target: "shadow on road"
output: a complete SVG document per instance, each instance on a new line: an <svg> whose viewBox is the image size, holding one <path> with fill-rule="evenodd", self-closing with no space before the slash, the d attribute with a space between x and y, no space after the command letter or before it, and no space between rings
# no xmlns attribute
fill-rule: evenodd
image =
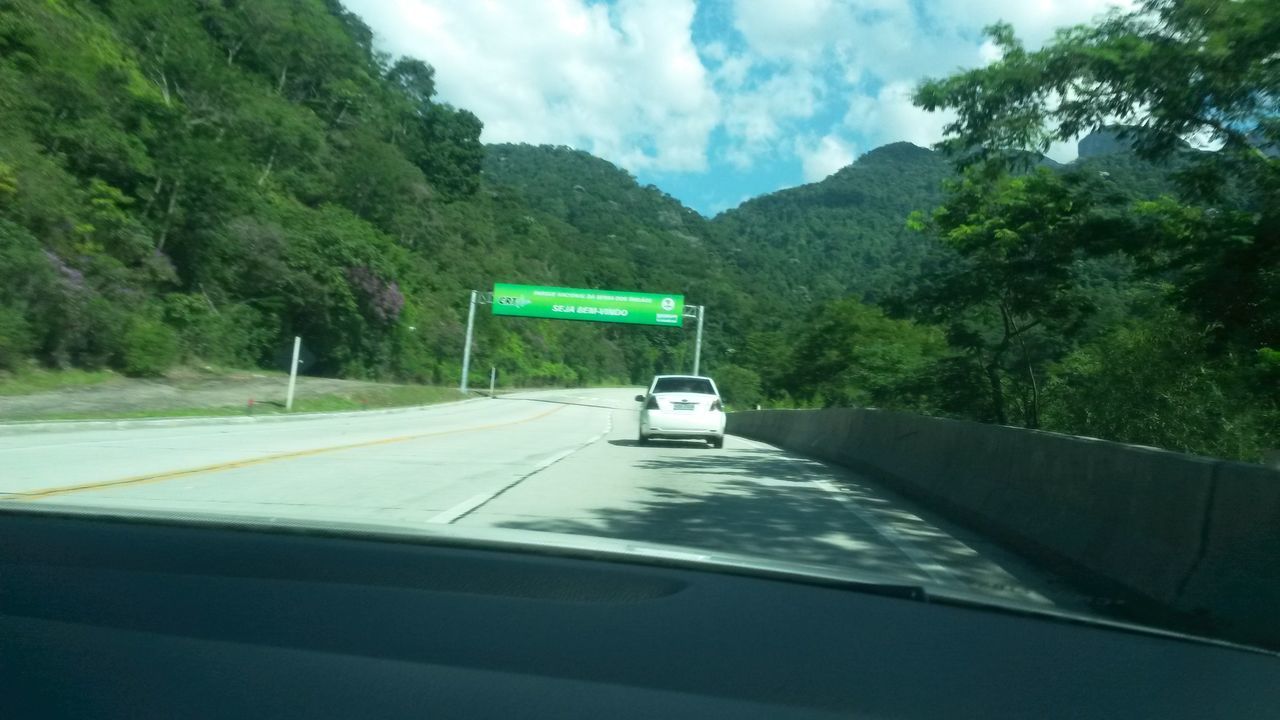
<svg viewBox="0 0 1280 720"><path fill-rule="evenodd" d="M567 405L599 408L613 410L622 410L631 409L639 404L630 403L625 406L597 404L562 400L539 398L526 398L512 397L499 395L496 399L510 401L544 403L562 405Z"/></svg>
<svg viewBox="0 0 1280 720"><path fill-rule="evenodd" d="M648 447L656 448L691 449L710 449L710 447L705 441L697 440L650 440L646 443L641 443L635 439L617 439L608 441L609 444L620 447L635 447L639 448Z"/></svg>
<svg viewBox="0 0 1280 720"><path fill-rule="evenodd" d="M1075 596L1024 566L1016 577L959 539L908 508L904 502L855 475L810 460L794 458L774 449L736 449L704 453L662 454L635 462L657 480L643 487L643 499L582 513L588 517L528 519L504 522L500 526L530 530L623 538L793 561L843 567L893 578L897 581L962 588L1023 601L1044 602L1043 596ZM611 440L610 445L636 447L635 440ZM660 447L685 448L684 443L662 443Z"/></svg>

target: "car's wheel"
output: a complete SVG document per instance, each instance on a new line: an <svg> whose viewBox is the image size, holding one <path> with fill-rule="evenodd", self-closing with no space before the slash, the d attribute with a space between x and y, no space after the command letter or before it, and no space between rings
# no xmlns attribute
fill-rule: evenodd
<svg viewBox="0 0 1280 720"><path fill-rule="evenodd" d="M723 448L724 440L723 436L717 436L719 437L710 438L708 441L711 447L714 448L719 449Z"/></svg>

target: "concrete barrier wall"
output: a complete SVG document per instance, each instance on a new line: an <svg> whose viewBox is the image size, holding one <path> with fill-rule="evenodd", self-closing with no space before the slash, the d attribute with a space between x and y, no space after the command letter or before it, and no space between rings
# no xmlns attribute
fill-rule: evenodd
<svg viewBox="0 0 1280 720"><path fill-rule="evenodd" d="M740 411L729 415L728 431L849 467L869 475L955 519L1005 541L1024 554L1068 567L1106 586L1117 587L1234 639L1280 648L1280 472L1258 465L1223 461L1079 437L886 411L862 409Z"/></svg>

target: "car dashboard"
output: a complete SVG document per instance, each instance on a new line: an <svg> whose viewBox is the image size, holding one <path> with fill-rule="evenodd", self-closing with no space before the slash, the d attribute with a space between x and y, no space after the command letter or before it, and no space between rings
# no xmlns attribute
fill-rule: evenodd
<svg viewBox="0 0 1280 720"><path fill-rule="evenodd" d="M1280 706L1280 660L1271 654L1158 634L977 608L790 578L703 571L686 563L393 538L348 531L26 510L0 513L0 693L6 718L293 717L816 718L1151 718L1273 717Z"/></svg>

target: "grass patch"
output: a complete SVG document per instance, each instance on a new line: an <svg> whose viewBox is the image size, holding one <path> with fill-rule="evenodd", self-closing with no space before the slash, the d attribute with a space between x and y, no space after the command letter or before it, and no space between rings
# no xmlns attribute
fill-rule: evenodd
<svg viewBox="0 0 1280 720"><path fill-rule="evenodd" d="M0 372L0 396L9 396L26 395L59 390L98 385L120 379L115 373L105 370L93 371L73 369L63 370L27 369L14 374Z"/></svg>
<svg viewBox="0 0 1280 720"><path fill-rule="evenodd" d="M419 406L466 399L457 389L431 386L394 385L349 392L323 394L296 398L292 412L286 413L283 402L269 401L255 403L251 410L247 405L178 408L164 408L141 410L55 413L5 418L10 421L152 419L194 417L231 417L370 410L384 408Z"/></svg>
<svg viewBox="0 0 1280 720"><path fill-rule="evenodd" d="M231 379L268 377L287 378L288 372L271 369L226 367L218 365L195 363L173 367L164 373L164 379L176 383L181 383L195 381L206 381L212 379Z"/></svg>
<svg viewBox="0 0 1280 720"><path fill-rule="evenodd" d="M458 389L432 386L404 385L406 386L386 386L351 392L328 394L296 398L294 405L294 412L326 412L371 409L433 404L467 398ZM282 411L284 408L273 408Z"/></svg>

